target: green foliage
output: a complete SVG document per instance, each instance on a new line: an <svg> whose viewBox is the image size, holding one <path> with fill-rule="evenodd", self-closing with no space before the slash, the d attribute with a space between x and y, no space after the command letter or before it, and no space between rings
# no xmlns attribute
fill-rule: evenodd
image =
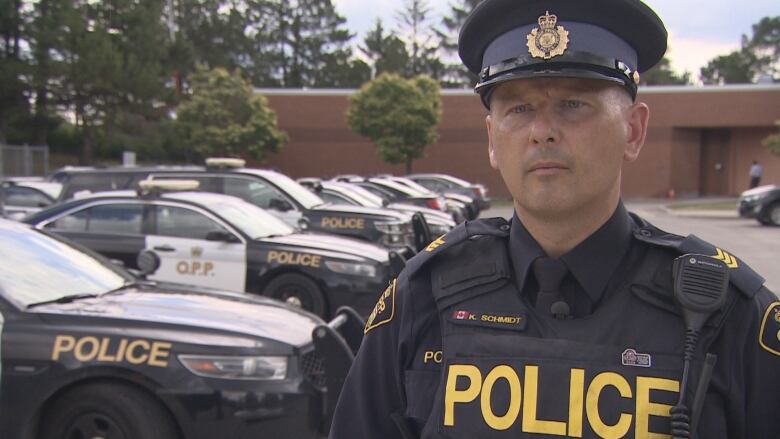
<svg viewBox="0 0 780 439"><path fill-rule="evenodd" d="M179 106L177 113L176 130L180 137L180 148L187 148L182 153L190 160L200 159L210 156L247 156L261 161L268 153L280 151L286 141L286 135L277 129L275 113L267 107L266 99L262 95L255 94L251 86L237 73L232 74L221 68L209 70L202 68L188 78L192 91L190 98Z"/></svg>
<svg viewBox="0 0 780 439"><path fill-rule="evenodd" d="M406 50L405 44L394 32L390 31L386 33L381 21L377 18L374 28L367 33L364 39L364 45L359 48L367 58L372 62L374 70L374 76L378 76L384 73L394 73L403 76L405 75L409 64L409 55Z"/></svg>
<svg viewBox="0 0 780 439"><path fill-rule="evenodd" d="M767 147L773 154L780 155L780 133L776 133L767 137L762 141L763 145ZM780 130L780 121L776 121L775 124Z"/></svg>
<svg viewBox="0 0 780 439"><path fill-rule="evenodd" d="M701 80L707 84L725 84L752 83L760 78L765 77L776 82L780 79L779 65L780 61L780 16L775 17L765 17L751 27L754 34L750 37L743 35L740 49L727 54L716 57L701 69Z"/></svg>
<svg viewBox="0 0 780 439"><path fill-rule="evenodd" d="M441 107L440 90L437 82L426 76L419 76L409 80L393 74L384 74L364 85L361 90L350 98L350 106L347 112L347 122L352 130L361 135L369 138L376 144L381 159L393 164L405 164L407 173L411 172L411 166L414 159L423 157L425 147L438 140L437 126L441 115Z"/></svg>
<svg viewBox="0 0 780 439"><path fill-rule="evenodd" d="M449 15L443 16L442 21L443 29L437 29L435 30L441 49L452 57L458 61L446 64L444 77L441 82L443 87L457 88L464 87L474 87L477 81L477 76L472 73L461 63L457 57L458 46L457 41L460 30L468 16L483 0L460 0L451 4Z"/></svg>
<svg viewBox="0 0 780 439"><path fill-rule="evenodd" d="M690 73L686 72L683 75L679 75L671 69L670 60L665 56L659 63L649 70L641 74L641 85L685 85L690 83Z"/></svg>

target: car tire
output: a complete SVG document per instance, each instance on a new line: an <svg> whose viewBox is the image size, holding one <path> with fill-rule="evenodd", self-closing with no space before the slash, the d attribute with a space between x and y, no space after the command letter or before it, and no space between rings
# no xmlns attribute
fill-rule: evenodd
<svg viewBox="0 0 780 439"><path fill-rule="evenodd" d="M776 226L780 226L780 202L775 202L769 206L766 212L767 223Z"/></svg>
<svg viewBox="0 0 780 439"><path fill-rule="evenodd" d="M40 439L71 439L86 438L125 439L174 439L178 437L177 430L166 408L158 401L142 390L129 385L114 383L93 383L74 388L55 400L42 416L42 422Z"/></svg>
<svg viewBox="0 0 780 439"><path fill-rule="evenodd" d="M264 294L275 299L298 306L321 317L325 318L327 311L327 304L323 292L315 282L309 278L301 274L293 273L285 273L274 278L264 287Z"/></svg>

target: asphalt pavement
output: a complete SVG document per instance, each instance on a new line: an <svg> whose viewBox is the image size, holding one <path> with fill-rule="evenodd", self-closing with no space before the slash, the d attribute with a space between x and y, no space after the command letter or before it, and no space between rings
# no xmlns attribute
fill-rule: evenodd
<svg viewBox="0 0 780 439"><path fill-rule="evenodd" d="M736 202L734 210L674 209L667 200L626 200L625 204L629 210L638 214L654 225L666 231L682 235L693 234L738 257L766 279L766 286L780 296L780 227L761 226L756 220L739 218L736 211ZM499 216L508 218L512 216L513 209L510 203L499 203L496 207L483 212L480 216L485 217ZM701 202L710 203L723 200L706 199ZM690 204L696 204L699 200L685 200Z"/></svg>

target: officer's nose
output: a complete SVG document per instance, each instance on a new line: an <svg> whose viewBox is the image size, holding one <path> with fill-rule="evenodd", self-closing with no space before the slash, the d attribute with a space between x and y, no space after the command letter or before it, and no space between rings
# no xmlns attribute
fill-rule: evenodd
<svg viewBox="0 0 780 439"><path fill-rule="evenodd" d="M555 144L559 139L559 133L549 112L541 108L534 113L534 118L531 124L530 136L530 140L533 144L542 145Z"/></svg>

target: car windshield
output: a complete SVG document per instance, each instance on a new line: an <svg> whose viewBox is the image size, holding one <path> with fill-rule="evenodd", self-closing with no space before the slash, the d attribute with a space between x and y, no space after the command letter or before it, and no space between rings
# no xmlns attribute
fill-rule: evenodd
<svg viewBox="0 0 780 439"><path fill-rule="evenodd" d="M361 187L349 184L342 185L337 183L338 185L348 192L350 197L357 200L362 206L380 208L384 207L383 198L380 197Z"/></svg>
<svg viewBox="0 0 780 439"><path fill-rule="evenodd" d="M410 179L401 177L393 178L393 181L407 186L423 194L430 195L436 195L432 191L425 187Z"/></svg>
<svg viewBox="0 0 780 439"><path fill-rule="evenodd" d="M275 172L263 172L262 176L266 178L299 203L306 209L311 209L316 206L324 204L324 201L319 197L292 179L283 174Z"/></svg>
<svg viewBox="0 0 780 439"><path fill-rule="evenodd" d="M198 201L239 229L253 239L258 239L271 236L288 235L296 231L281 220L262 209L252 204L239 199L223 199L219 200Z"/></svg>
<svg viewBox="0 0 780 439"><path fill-rule="evenodd" d="M115 290L133 280L132 276L98 259L46 234L19 225L13 226L3 222L0 226L0 258L3 262L0 266L0 289L9 300L23 307L35 303L54 300L71 295L93 295Z"/></svg>

